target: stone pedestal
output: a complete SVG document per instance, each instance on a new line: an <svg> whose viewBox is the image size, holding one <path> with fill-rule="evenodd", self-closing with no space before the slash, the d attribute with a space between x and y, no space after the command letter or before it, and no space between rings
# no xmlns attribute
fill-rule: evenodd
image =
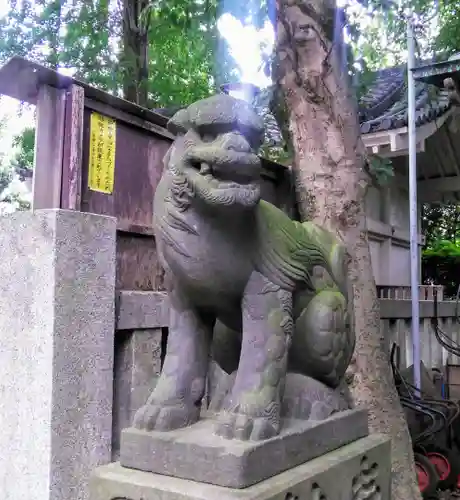
<svg viewBox="0 0 460 500"><path fill-rule="evenodd" d="M215 421L211 418L204 418L192 426L169 432L148 432L132 428L122 431L120 462L122 466L232 488L245 488L368 435L368 419L367 412L363 410L349 410L334 415L326 420L317 422L297 420L284 421L280 435L264 441L245 441L225 439L214 434Z"/></svg>
<svg viewBox="0 0 460 500"><path fill-rule="evenodd" d="M111 460L113 376L116 219L107 217L64 210L40 210L35 212L17 213L0 218L0 429L0 489L3 500L86 500L88 496L88 479L94 468Z"/></svg>
<svg viewBox="0 0 460 500"><path fill-rule="evenodd" d="M95 471L90 484L90 500L274 500L340 500L344 499L389 500L391 476L390 439L379 435L373 435L358 440L329 453L244 489L234 489L125 468L117 463L101 467ZM211 472L216 465L210 461L207 466Z"/></svg>

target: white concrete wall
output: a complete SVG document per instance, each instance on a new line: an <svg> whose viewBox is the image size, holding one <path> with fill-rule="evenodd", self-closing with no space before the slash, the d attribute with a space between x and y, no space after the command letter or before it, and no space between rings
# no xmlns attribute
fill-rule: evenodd
<svg viewBox="0 0 460 500"><path fill-rule="evenodd" d="M381 254L381 241L379 241L369 238L369 244L371 257L371 261L375 280L377 285L381 285L381 277L380 266L379 264L381 260L380 256Z"/></svg>
<svg viewBox="0 0 460 500"><path fill-rule="evenodd" d="M370 187L366 200L366 222L369 233L369 240L372 264L376 284L382 286L410 286L410 254L409 241L410 237L409 228L409 202L407 190L401 184L398 177L385 188ZM420 234L420 245L423 239Z"/></svg>
<svg viewBox="0 0 460 500"><path fill-rule="evenodd" d="M388 285L391 286L410 286L410 249L405 246L399 246L393 244L391 249L390 268L389 266ZM383 285L387 283L382 283Z"/></svg>

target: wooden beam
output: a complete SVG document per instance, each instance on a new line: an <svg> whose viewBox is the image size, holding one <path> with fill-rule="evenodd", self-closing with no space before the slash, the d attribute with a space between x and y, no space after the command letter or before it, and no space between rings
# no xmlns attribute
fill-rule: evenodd
<svg viewBox="0 0 460 500"><path fill-rule="evenodd" d="M442 202L447 199L445 195L449 194L453 197L460 192L460 176L451 176L449 177L440 177L422 180L419 179L417 183L418 191L418 197L420 202ZM398 187L408 187L408 180L407 176L396 175L394 181Z"/></svg>
<svg viewBox="0 0 460 500"><path fill-rule="evenodd" d="M440 178L444 178L445 176L445 172L444 163L443 159L444 155L441 155L437 147L436 142L433 146L433 141L430 141L428 151L430 155L431 158L434 159L434 162Z"/></svg>
<svg viewBox="0 0 460 500"><path fill-rule="evenodd" d="M169 316L169 299L167 294L162 292L120 290L117 294L116 299L116 330L130 330L160 328L168 326Z"/></svg>
<svg viewBox="0 0 460 500"><path fill-rule="evenodd" d="M404 230L390 224L375 220L367 216L365 222L367 231L372 239L375 239L375 237L380 240L384 240L388 238L399 241L399 242L408 243L410 242L410 235L408 230ZM419 234L418 241L418 245L424 245L425 239L423 235Z"/></svg>
<svg viewBox="0 0 460 500"><path fill-rule="evenodd" d="M379 148L375 154L377 154L382 157L387 158L392 158L404 156L408 156L408 149L403 147L402 149L397 149L391 150L391 148ZM416 143L416 152L421 153L425 152L426 144L425 140Z"/></svg>
<svg viewBox="0 0 460 500"><path fill-rule="evenodd" d="M43 84L38 90L37 103L37 117L35 141L32 210L55 208L60 208L62 169L64 125L66 95L65 91Z"/></svg>
<svg viewBox="0 0 460 500"><path fill-rule="evenodd" d="M365 147L372 150L374 146L380 149L385 146L390 145L390 150L382 153L383 157L407 154L408 146L408 127L400 127L402 128L393 129L371 133L363 134L362 137ZM423 142L437 131L453 113L452 107L438 118L428 123L421 125L416 128L416 142L419 149L423 152Z"/></svg>
<svg viewBox="0 0 460 500"><path fill-rule="evenodd" d="M447 144L447 149L448 151L456 174L460 176L459 161L458 155L456 155L449 127L445 127L441 130L443 130L442 137L446 140Z"/></svg>
<svg viewBox="0 0 460 500"><path fill-rule="evenodd" d="M85 107L97 112L137 127L142 128L148 131L166 138L173 141L176 137L165 128L135 115L130 114L122 110L115 108L110 105L104 103L93 99L85 98Z"/></svg>
<svg viewBox="0 0 460 500"><path fill-rule="evenodd" d="M423 179L426 180L430 178L430 173L427 174L427 169L428 169L427 165L430 165L437 161L433 158L429 151L428 147L427 150L421 159L421 162L417 161L417 182L419 182ZM408 171L408 163L409 159L407 155L406 159L407 159L406 171Z"/></svg>
<svg viewBox="0 0 460 500"><path fill-rule="evenodd" d="M429 193L427 192L443 193L460 191L460 176L452 176L450 177L444 177L440 178L423 180L418 182L418 186L420 194Z"/></svg>
<svg viewBox="0 0 460 500"><path fill-rule="evenodd" d="M67 92L67 99L65 111L65 134L64 141L62 191L61 207L65 209L76 210L80 210L81 206L82 176L83 123L84 105L84 89L80 86L73 84Z"/></svg>

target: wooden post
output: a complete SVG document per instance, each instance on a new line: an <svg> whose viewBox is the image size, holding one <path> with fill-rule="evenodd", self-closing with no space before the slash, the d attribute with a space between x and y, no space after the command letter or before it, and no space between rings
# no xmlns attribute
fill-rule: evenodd
<svg viewBox="0 0 460 500"><path fill-rule="evenodd" d="M34 165L32 210L41 209L60 208L62 169L65 102L65 90L58 89L47 85L43 85L39 88L37 100L37 123L36 127Z"/></svg>
<svg viewBox="0 0 460 500"><path fill-rule="evenodd" d="M81 210L82 176L82 159L83 137L84 95L84 88L74 84L68 89L67 94L65 110L65 126L63 156L63 169L62 186L61 207L65 209L77 210Z"/></svg>

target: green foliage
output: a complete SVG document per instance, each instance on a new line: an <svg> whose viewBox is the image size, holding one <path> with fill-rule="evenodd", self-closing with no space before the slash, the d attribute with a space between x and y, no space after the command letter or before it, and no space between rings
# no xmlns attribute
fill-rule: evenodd
<svg viewBox="0 0 460 500"><path fill-rule="evenodd" d="M5 163L3 158L1 158L0 161L0 201L1 199L2 193L3 193L10 183L12 181L12 177L13 177L11 168Z"/></svg>
<svg viewBox="0 0 460 500"><path fill-rule="evenodd" d="M447 257L458 258L460 264L460 241L456 242L445 240L440 240L435 242L434 246L426 249L423 252L424 257Z"/></svg>
<svg viewBox="0 0 460 500"><path fill-rule="evenodd" d="M391 159L381 157L377 155L373 155L368 158L369 172L379 185L382 186L386 185L391 179L394 175L394 171Z"/></svg>
<svg viewBox="0 0 460 500"><path fill-rule="evenodd" d="M460 281L459 268L460 270L460 241L455 242L443 240L438 240L433 247L424 250L422 256L422 272L423 282L429 284L439 284L444 286L444 292L447 297L453 297L457 292Z"/></svg>
<svg viewBox="0 0 460 500"><path fill-rule="evenodd" d="M9 164L5 161L4 154L0 152L0 202L3 193L10 183L13 177L13 173L11 168ZM6 126L6 123L3 119L0 123L0 141L4 130Z"/></svg>
<svg viewBox="0 0 460 500"><path fill-rule="evenodd" d="M0 64L16 54L54 68L65 67L73 70L77 78L101 89L121 95L124 73L133 79L137 78L136 73L129 70L132 65L130 59L138 57L138 54L123 54L123 34L126 27L123 23L123 10L126 0L119 0L115 4L109 0L24 0L20 2L8 0L9 12L5 17L0 19ZM148 73L148 94L152 107L170 106L176 104L185 104L208 95L220 84L232 79L236 68L225 41L218 36L217 19L221 13L218 0L158 0L149 2L147 8L140 12L137 21L140 25L148 23Z"/></svg>
<svg viewBox="0 0 460 500"><path fill-rule="evenodd" d="M446 295L451 296L455 295L460 281L459 275L460 263L460 206L452 203L443 205L427 205L423 207L422 214L422 231L426 239L426 245L422 253L422 272L423 282L427 284L437 284L444 285Z"/></svg>
<svg viewBox="0 0 460 500"><path fill-rule="evenodd" d="M62 66L76 69L75 77L103 90L118 93L121 87L121 76L118 70L118 55L115 50L115 45L111 39L121 36L120 16L118 11L113 12L109 11L110 0L95 0L84 2L62 2L66 7L62 20L62 24L65 28L61 41L61 51L59 55L59 59Z"/></svg>
<svg viewBox="0 0 460 500"><path fill-rule="evenodd" d="M435 48L440 51L445 52L445 55L448 56L460 51L460 1L442 0L439 3L439 16L440 20L439 25L440 28L439 33L435 42Z"/></svg>
<svg viewBox="0 0 460 500"><path fill-rule="evenodd" d="M426 249L436 248L440 241L449 241L455 244L460 240L460 205L452 202L447 204L427 204L423 206L421 217L421 228L426 240Z"/></svg>
<svg viewBox="0 0 460 500"><path fill-rule="evenodd" d="M434 21L436 18L438 2L423 0L357 0L361 7L357 8L355 2L350 2L346 8L347 15L349 20L349 31L355 56L365 61L368 67L373 70L398 65L406 62L408 12L411 11L415 14L411 17L415 35L416 55L419 59L425 59L434 56L432 51L440 48L439 44L435 39ZM446 21L440 12L439 27ZM447 0L442 0L447 3L452 3Z"/></svg>
<svg viewBox="0 0 460 500"><path fill-rule="evenodd" d="M30 202L25 195L25 188L21 189L21 185L17 182L29 179L32 175L34 156L35 128L25 128L22 133L16 136L13 140L13 145L16 149L12 159L8 160L3 156L0 157L0 214L12 209L19 210L25 210L30 208Z"/></svg>
<svg viewBox="0 0 460 500"><path fill-rule="evenodd" d="M25 178L31 176L33 168L34 158L35 136L35 127L27 127L18 135L13 140L13 146L17 148L17 150L14 156L12 163L16 172L21 178Z"/></svg>
<svg viewBox="0 0 460 500"><path fill-rule="evenodd" d="M218 4L216 0L204 2L185 0L165 0L150 5L149 54L149 71L151 78L149 89L149 96L152 102L152 107L165 107L188 104L198 99L208 96L216 90L216 86L227 81L235 65L229 54L224 41L219 38L217 28Z"/></svg>

